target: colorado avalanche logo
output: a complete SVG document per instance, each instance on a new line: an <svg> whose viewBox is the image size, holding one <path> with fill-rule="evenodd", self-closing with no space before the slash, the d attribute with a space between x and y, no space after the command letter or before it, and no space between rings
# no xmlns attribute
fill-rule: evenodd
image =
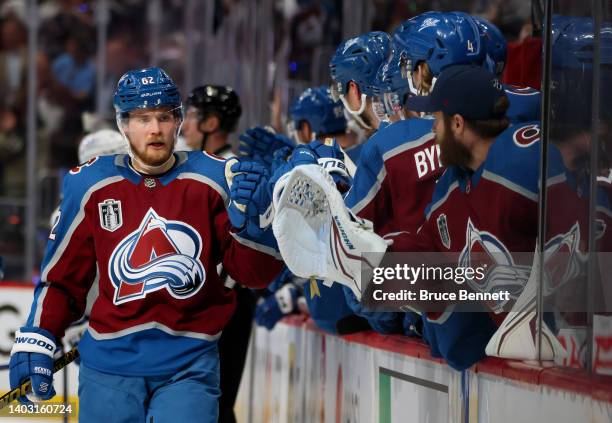
<svg viewBox="0 0 612 423"><path fill-rule="evenodd" d="M580 251L580 227L577 221L567 233L557 235L549 240L545 245L544 262L545 271L544 293L545 297L554 294L559 288L567 282L580 276L586 275L586 267L588 260L588 256Z"/></svg>
<svg viewBox="0 0 612 423"><path fill-rule="evenodd" d="M129 235L120 242L112 253L109 263L109 276L115 288L114 304L119 304L143 298L149 293L165 288L174 298L181 299L191 297L201 289L205 280L205 270L199 259L202 247L200 235L191 226L179 221L169 221L159 216L153 209L149 209L142 222L140 228Z"/></svg>
<svg viewBox="0 0 612 423"><path fill-rule="evenodd" d="M511 298L516 299L521 293L529 277L531 266L515 265L513 258L506 246L495 236L490 232L478 230L468 218L466 233L466 243L459 257L459 267L486 267L486 275L482 280L472 279L467 280L470 287L479 292L509 292ZM506 302L502 301L489 305L493 311L501 311Z"/></svg>
<svg viewBox="0 0 612 423"><path fill-rule="evenodd" d="M539 141L540 139L540 130L539 125L535 124L533 125L527 125L522 127L515 131L513 135L513 139L516 145L523 148L526 148Z"/></svg>

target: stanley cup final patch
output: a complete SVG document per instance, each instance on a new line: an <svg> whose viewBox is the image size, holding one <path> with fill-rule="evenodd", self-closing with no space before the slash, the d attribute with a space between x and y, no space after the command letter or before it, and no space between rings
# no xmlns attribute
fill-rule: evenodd
<svg viewBox="0 0 612 423"><path fill-rule="evenodd" d="M100 224L102 228L108 231L112 232L116 230L121 227L123 222L122 220L121 201L116 200L112 199L108 199L103 202L98 204L99 208Z"/></svg>
<svg viewBox="0 0 612 423"><path fill-rule="evenodd" d="M450 249L451 242L447 222L447 218L445 214L441 214L437 219L437 223L438 229L440 235L441 241L446 248Z"/></svg>

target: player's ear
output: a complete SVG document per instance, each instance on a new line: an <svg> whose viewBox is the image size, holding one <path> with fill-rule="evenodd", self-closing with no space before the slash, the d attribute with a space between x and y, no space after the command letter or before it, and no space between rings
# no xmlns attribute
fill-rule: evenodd
<svg viewBox="0 0 612 423"><path fill-rule="evenodd" d="M348 89L347 92L349 93L353 90L355 94L358 99L361 95L359 88L359 86L353 81L349 81L348 85Z"/></svg>
<svg viewBox="0 0 612 423"><path fill-rule="evenodd" d="M464 117L458 114L456 114L452 116L451 121L451 127L456 134L462 134L465 128L465 122Z"/></svg>
<svg viewBox="0 0 612 423"><path fill-rule="evenodd" d="M212 133L216 131L220 128L220 121L219 119L216 115L212 114L208 116L205 119L199 123L199 128L201 132L208 133Z"/></svg>

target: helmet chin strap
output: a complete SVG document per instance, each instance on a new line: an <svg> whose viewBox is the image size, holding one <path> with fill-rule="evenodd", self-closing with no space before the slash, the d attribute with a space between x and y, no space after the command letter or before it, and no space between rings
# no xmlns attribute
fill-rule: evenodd
<svg viewBox="0 0 612 423"><path fill-rule="evenodd" d="M356 111L351 109L348 102L343 94L340 95L340 99L342 102L345 108L352 116L359 125L363 128L369 130L374 129L370 125L366 124L361 115L365 111L366 103L367 96L363 93L361 93L361 99L360 108Z"/></svg>

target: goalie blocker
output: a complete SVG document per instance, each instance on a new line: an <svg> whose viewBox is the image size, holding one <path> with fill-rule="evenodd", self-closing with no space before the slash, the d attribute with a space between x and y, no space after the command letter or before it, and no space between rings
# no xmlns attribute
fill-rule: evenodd
<svg viewBox="0 0 612 423"><path fill-rule="evenodd" d="M288 268L298 277L323 279L325 284L329 286L335 281L350 288L359 300L362 295L362 287L366 281L361 280L362 264L371 269L378 265L384 254L376 254L377 262L365 259L362 253L384 253L389 245L384 239L374 233L370 222L356 217L348 209L331 176L319 165L312 164L299 166L278 181L274 187L273 200L275 212L273 223L273 230L281 254Z"/></svg>

